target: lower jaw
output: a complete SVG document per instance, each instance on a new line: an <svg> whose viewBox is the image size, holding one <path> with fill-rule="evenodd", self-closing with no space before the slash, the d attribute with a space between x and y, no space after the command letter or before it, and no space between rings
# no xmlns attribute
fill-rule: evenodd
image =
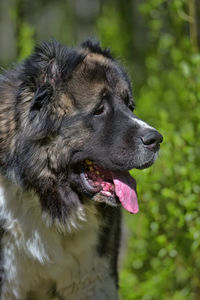
<svg viewBox="0 0 200 300"><path fill-rule="evenodd" d="M88 190L84 187L83 188L82 193L89 199L91 199L95 201L96 202L100 203L104 203L112 206L116 206L120 205L120 202L117 196L114 194L111 196L104 195L101 191L95 193Z"/></svg>
<svg viewBox="0 0 200 300"><path fill-rule="evenodd" d="M115 195L111 197L109 196L105 196L100 193L97 193L93 195L92 198L95 202L109 204L107 205L113 206L115 207L120 205L120 202L117 196Z"/></svg>
<svg viewBox="0 0 200 300"><path fill-rule="evenodd" d="M110 195L106 195L106 192L102 190L101 189L100 187L94 188L89 186L89 184L87 183L85 178L83 174L80 175L80 176L83 189L83 193L88 197L96 202L101 203L105 203L112 206L117 206L121 203L120 202L118 198L115 193L114 193Z"/></svg>
<svg viewBox="0 0 200 300"><path fill-rule="evenodd" d="M100 191L100 188L97 187L95 188L88 183L86 178L85 177L84 172L81 172L80 175L80 177L82 185L87 192L92 194Z"/></svg>
<svg viewBox="0 0 200 300"><path fill-rule="evenodd" d="M145 169L149 167L153 164L156 159L155 155L152 159L145 163L141 165L134 167L137 169L141 169L139 170Z"/></svg>
<svg viewBox="0 0 200 300"><path fill-rule="evenodd" d="M85 173L83 168L81 168L81 170L80 177L83 188L88 192L86 193L90 193L94 196L95 194L99 195L99 197L107 199L108 197L110 203L111 202L116 202L113 200L117 197L115 194L113 189L110 190L106 189L106 191L102 185L102 182L99 183L99 185L95 185L90 183L86 177ZM111 184L114 186L114 183ZM106 181L105 182L106 184ZM112 189L112 186L111 187Z"/></svg>

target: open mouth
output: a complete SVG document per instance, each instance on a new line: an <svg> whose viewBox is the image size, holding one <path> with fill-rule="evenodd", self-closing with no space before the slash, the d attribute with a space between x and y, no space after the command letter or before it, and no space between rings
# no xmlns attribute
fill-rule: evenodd
<svg viewBox="0 0 200 300"><path fill-rule="evenodd" d="M102 196L112 199L118 199L124 208L128 211L135 214L139 211L136 188L136 183L134 179L129 175L128 171L118 172L111 172L113 171L103 169L91 161L85 160L81 165L81 172L80 177L83 185L86 190L90 193L94 194L98 193Z"/></svg>

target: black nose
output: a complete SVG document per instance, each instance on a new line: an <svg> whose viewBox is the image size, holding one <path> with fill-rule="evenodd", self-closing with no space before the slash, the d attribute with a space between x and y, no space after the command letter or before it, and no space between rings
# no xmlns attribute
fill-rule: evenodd
<svg viewBox="0 0 200 300"><path fill-rule="evenodd" d="M160 143L163 141L163 137L158 131L154 130L145 130L145 132L143 132L142 136L140 136L141 139L144 145L150 149L154 150L158 150L159 148Z"/></svg>

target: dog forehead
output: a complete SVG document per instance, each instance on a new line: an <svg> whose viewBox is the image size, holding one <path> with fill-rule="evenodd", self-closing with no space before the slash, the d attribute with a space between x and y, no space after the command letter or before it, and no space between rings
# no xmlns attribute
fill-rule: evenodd
<svg viewBox="0 0 200 300"><path fill-rule="evenodd" d="M105 80L110 84L116 83L121 80L122 81L126 80L125 79L123 75L123 74L115 61L101 54L93 53L89 53L85 58L83 62L84 65L85 63L85 70L88 71L86 70L93 72L102 76L102 79Z"/></svg>
<svg viewBox="0 0 200 300"><path fill-rule="evenodd" d="M111 64L113 63L110 58L104 56L104 55L96 53L90 53L88 54L87 54L84 60L84 62L89 63L97 63L97 62L103 66L113 65Z"/></svg>
<svg viewBox="0 0 200 300"><path fill-rule="evenodd" d="M89 53L85 58L78 68L74 71L68 84L69 91L75 98L85 104L90 102L92 103L103 91L107 91L111 93L116 93L120 95L125 94L125 91L129 90L129 86L127 80L118 66L116 62L100 54L93 53Z"/></svg>
<svg viewBox="0 0 200 300"><path fill-rule="evenodd" d="M86 57L85 61L89 66L90 67L94 69L94 72L98 73L99 69L100 71L101 69L103 74L101 74L101 70L100 73L103 77L102 79L107 82L108 85L112 88L117 88L115 89L119 91L122 90L129 89L129 84L126 77L121 69L117 63L109 58L101 54L91 53L89 53Z"/></svg>

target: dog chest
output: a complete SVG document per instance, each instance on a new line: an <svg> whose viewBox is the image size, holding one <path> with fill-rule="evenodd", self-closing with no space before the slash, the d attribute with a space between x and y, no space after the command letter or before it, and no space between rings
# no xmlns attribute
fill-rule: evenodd
<svg viewBox="0 0 200 300"><path fill-rule="evenodd" d="M17 299L22 299L26 296L27 292L37 290L42 291L43 287L49 289L54 283L59 293L65 296L75 297L80 293L80 297L85 294L85 296L90 294L95 282L95 285L104 281L108 273L109 264L105 257L100 257L97 250L97 246L99 235L99 221L96 210L92 205L85 207L84 211L81 211L81 217L76 216L74 220L70 220L71 223L76 222L76 227L68 224L68 228L71 228L71 233L66 231L62 232L61 228L48 223L46 219L42 215L38 200L31 194L22 193L14 185L7 187L8 183L3 183L1 189L1 217L6 217L6 229L7 233L3 236L1 243L2 247L4 272L5 276L3 287L6 295L10 295L11 292L16 295Z"/></svg>

